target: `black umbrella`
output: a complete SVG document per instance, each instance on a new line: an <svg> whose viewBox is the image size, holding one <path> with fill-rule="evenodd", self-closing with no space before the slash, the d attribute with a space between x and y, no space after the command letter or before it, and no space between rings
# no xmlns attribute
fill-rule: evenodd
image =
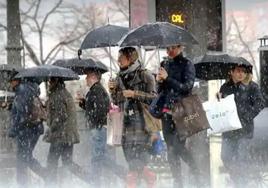
<svg viewBox="0 0 268 188"><path fill-rule="evenodd" d="M79 76L70 69L65 68L57 66L51 65L42 65L40 66L35 67L31 68L28 68L21 71L15 76L15 79L34 79L42 81L47 81L49 78L54 77L62 78L64 80L78 80L79 78Z"/></svg>
<svg viewBox="0 0 268 188"><path fill-rule="evenodd" d="M82 49L96 48L103 47L109 47L109 53L111 54L111 48L112 46L116 46L118 45L118 41L127 33L129 29L125 27L124 27L113 25L108 24L108 25L103 26L93 30L88 33L86 37L82 43L80 48L78 51L78 56L80 60L80 56L82 53ZM112 62L111 55L110 56L110 67L112 73Z"/></svg>
<svg viewBox="0 0 268 188"><path fill-rule="evenodd" d="M89 32L83 41L81 45L80 49L97 48L102 47L106 47L117 46L118 41L122 38L122 36L126 34L128 32L128 28L119 26L113 25L108 24L108 25L103 26L93 30Z"/></svg>
<svg viewBox="0 0 268 188"><path fill-rule="evenodd" d="M22 69L22 68L15 65L5 64L1 64L0 67L0 72L17 72Z"/></svg>
<svg viewBox="0 0 268 188"><path fill-rule="evenodd" d="M253 67L250 62L245 59L246 58L240 57L235 57L236 63L235 61L235 65L238 65L246 67L248 72L252 73L252 69Z"/></svg>
<svg viewBox="0 0 268 188"><path fill-rule="evenodd" d="M235 66L240 65L238 66L243 66L247 68L247 70L252 70L252 65L242 57L237 57L231 56L227 54L204 54L206 55L196 58L195 61L196 77L203 80L209 80L226 79L228 76L230 70Z"/></svg>
<svg viewBox="0 0 268 188"><path fill-rule="evenodd" d="M181 27L175 25L167 22L157 22L155 23L148 23L137 28L133 30L126 35L120 40L119 44L121 47L130 46L149 46L164 47L181 44L181 45L194 44L198 44L198 43L194 37L187 31Z"/></svg>
<svg viewBox="0 0 268 188"><path fill-rule="evenodd" d="M85 74L87 70L93 70L101 72L99 73L104 73L108 71L107 67L102 63L100 61L96 62L92 59L83 59L73 58L75 59L59 60L56 61L52 64L54 65L66 68L70 68L71 69L78 74L81 75Z"/></svg>

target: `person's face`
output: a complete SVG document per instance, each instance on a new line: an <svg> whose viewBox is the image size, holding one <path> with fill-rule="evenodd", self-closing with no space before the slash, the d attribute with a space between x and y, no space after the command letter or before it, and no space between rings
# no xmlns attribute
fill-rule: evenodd
<svg viewBox="0 0 268 188"><path fill-rule="evenodd" d="M175 46L169 46L171 47L167 47L166 50L167 54L170 58L174 58L175 57L180 53L181 53L181 47Z"/></svg>
<svg viewBox="0 0 268 188"><path fill-rule="evenodd" d="M236 68L231 71L231 75L232 79L235 83L243 81L246 77L246 73L245 70L246 72L245 68L241 67L234 67Z"/></svg>
<svg viewBox="0 0 268 188"><path fill-rule="evenodd" d="M130 61L126 56L121 53L119 53L118 60L118 64L120 68L127 68L129 66L131 62Z"/></svg>
<svg viewBox="0 0 268 188"><path fill-rule="evenodd" d="M48 84L49 89L53 89L56 85L57 81L55 80L49 79Z"/></svg>
<svg viewBox="0 0 268 188"><path fill-rule="evenodd" d="M17 80L12 80L11 82L10 80L10 85L13 90L14 90L14 89L18 84L19 86L19 81Z"/></svg>
<svg viewBox="0 0 268 188"><path fill-rule="evenodd" d="M88 72L86 78L85 77L87 86L91 86L95 81L96 76L95 73L91 72Z"/></svg>

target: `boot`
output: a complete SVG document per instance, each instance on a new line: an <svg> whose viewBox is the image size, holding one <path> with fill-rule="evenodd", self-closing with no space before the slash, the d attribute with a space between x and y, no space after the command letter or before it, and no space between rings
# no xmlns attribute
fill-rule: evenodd
<svg viewBox="0 0 268 188"><path fill-rule="evenodd" d="M131 171L129 172L128 173L126 179L126 188L135 188L137 187L138 173L136 172Z"/></svg>
<svg viewBox="0 0 268 188"><path fill-rule="evenodd" d="M155 188L156 186L156 181L157 177L156 179L156 174L147 167L144 167L143 171L143 175L145 179L147 186L147 188Z"/></svg>

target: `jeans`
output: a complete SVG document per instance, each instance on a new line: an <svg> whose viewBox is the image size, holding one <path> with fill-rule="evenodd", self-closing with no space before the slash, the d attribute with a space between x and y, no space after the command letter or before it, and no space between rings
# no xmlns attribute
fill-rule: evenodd
<svg viewBox="0 0 268 188"><path fill-rule="evenodd" d="M91 168L90 173L91 171L91 177L90 177L92 180L94 185L99 187L101 184L101 177L105 177L106 173L107 174L106 170L112 171L115 174L119 177L125 179L126 174L126 170L123 166L119 165L113 160L111 158L108 151L107 144L107 129L103 127L102 128L98 128L90 130L90 135L91 155Z"/></svg>
<svg viewBox="0 0 268 188"><path fill-rule="evenodd" d="M45 170L37 160L33 156L33 151L38 141L40 135L38 134L32 134L29 129L29 131L27 131L23 132L23 136L22 134L17 136L16 138L17 144L17 151L16 155L17 159L16 169L17 173L17 182L19 186L20 187L27 188L28 186L28 171L27 173L28 168L29 168L42 178L44 178L46 174Z"/></svg>
<svg viewBox="0 0 268 188"><path fill-rule="evenodd" d="M162 119L163 129L163 134L167 147L168 160L174 180L179 188L183 186L182 181L181 167L180 158L182 158L185 163L190 167L191 173L191 174L195 176L196 183L198 183L199 173L200 173L197 167L197 165L192 155L189 150L185 147L185 144L186 140L182 140L182 141L179 139L175 125L172 119L172 115L165 113Z"/></svg>

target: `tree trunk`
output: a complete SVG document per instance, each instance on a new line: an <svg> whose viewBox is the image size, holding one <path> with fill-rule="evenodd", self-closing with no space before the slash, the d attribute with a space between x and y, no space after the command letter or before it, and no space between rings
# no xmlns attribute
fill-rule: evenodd
<svg viewBox="0 0 268 188"><path fill-rule="evenodd" d="M7 60L8 64L12 64L14 65L21 66L21 52L22 48L21 43L21 28L20 19L19 4L19 0L11 0L13 1L7 0L7 48L6 46L7 54Z"/></svg>

